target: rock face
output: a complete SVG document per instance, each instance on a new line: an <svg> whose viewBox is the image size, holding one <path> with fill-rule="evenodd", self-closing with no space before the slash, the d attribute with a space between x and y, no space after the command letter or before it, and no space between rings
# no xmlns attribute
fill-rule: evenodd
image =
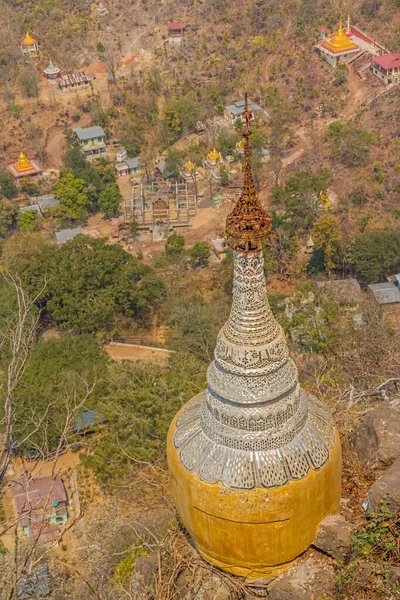
<svg viewBox="0 0 400 600"><path fill-rule="evenodd" d="M386 472L374 483L370 489L367 500L369 510L376 511L379 507L380 500L384 500L385 504L389 510L396 512L400 510L400 458L398 458Z"/></svg>
<svg viewBox="0 0 400 600"><path fill-rule="evenodd" d="M329 598L329 594L333 593L336 579L334 574L326 571L314 563L311 558L307 561L291 569L275 580L269 588L268 600L311 600L316 598L323 597L324 592Z"/></svg>
<svg viewBox="0 0 400 600"><path fill-rule="evenodd" d="M367 413L365 417L355 431L352 437L353 446L363 466L368 469L382 471L388 468L400 455L400 398L395 398L384 402L377 408Z"/></svg>
<svg viewBox="0 0 400 600"><path fill-rule="evenodd" d="M132 579L132 588L135 593L139 594L138 597L144 600L150 600L154 595L155 583L158 572L158 563L157 556L153 555L147 556L140 556L136 558L133 576Z"/></svg>
<svg viewBox="0 0 400 600"><path fill-rule="evenodd" d="M320 525L313 545L320 550L337 560L343 560L349 552L351 545L351 532L355 527L339 515L330 515L323 520Z"/></svg>

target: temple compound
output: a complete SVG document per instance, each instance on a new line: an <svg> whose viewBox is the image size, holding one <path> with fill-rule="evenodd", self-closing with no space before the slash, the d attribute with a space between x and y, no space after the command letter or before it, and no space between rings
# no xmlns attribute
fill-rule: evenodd
<svg viewBox="0 0 400 600"><path fill-rule="evenodd" d="M43 175L43 170L38 161L34 158L27 158L23 152L20 152L19 157L17 161L13 160L6 163L6 167L7 169L13 177L16 183L20 183L23 178L27 177L34 180L41 178Z"/></svg>
<svg viewBox="0 0 400 600"><path fill-rule="evenodd" d="M357 62L360 67L356 70L363 79L363 73L369 70L372 58L388 52L386 48L374 40L364 32L350 23L350 16L348 16L347 23L347 27L344 29L341 21L337 33L330 34L327 28L320 28L320 41L316 47L316 51L332 66L344 62L350 65Z"/></svg>
<svg viewBox="0 0 400 600"><path fill-rule="evenodd" d="M233 303L228 321L219 332L213 361L207 372L207 389L188 402L177 414L170 427L167 444L168 463L171 476L171 490L179 516L201 555L211 563L234 574L252 579L275 576L286 569L292 561L311 545L320 522L324 517L338 511L340 502L341 452L340 440L331 417L323 405L299 385L297 367L289 355L283 331L271 313L267 297L263 253L271 235L271 220L261 206L254 188L250 160L249 135L249 113L246 107L244 190L226 222L226 242L234 251Z"/></svg>

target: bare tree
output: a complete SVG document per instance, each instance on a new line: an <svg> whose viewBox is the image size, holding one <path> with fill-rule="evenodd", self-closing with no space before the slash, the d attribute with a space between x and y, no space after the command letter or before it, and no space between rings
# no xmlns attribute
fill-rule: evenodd
<svg viewBox="0 0 400 600"><path fill-rule="evenodd" d="M104 64L107 72L109 76L109 80L114 84L118 83L117 82L117 71L119 62L116 54L113 49L110 49L105 51L104 58Z"/></svg>

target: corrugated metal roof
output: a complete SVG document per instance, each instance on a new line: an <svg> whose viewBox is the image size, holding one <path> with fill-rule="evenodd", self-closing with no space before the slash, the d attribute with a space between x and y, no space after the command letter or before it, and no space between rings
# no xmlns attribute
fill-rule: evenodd
<svg viewBox="0 0 400 600"><path fill-rule="evenodd" d="M400 292L397 286L392 283L388 282L382 282L384 283L371 284L367 286L372 292L376 300L379 304L383 304L400 303Z"/></svg>
<svg viewBox="0 0 400 600"><path fill-rule="evenodd" d="M135 169L139 167L139 158L137 157L134 158L126 159L126 163L130 170L131 169Z"/></svg>
<svg viewBox="0 0 400 600"><path fill-rule="evenodd" d="M102 127L98 126L92 126L94 127L82 128L75 128L74 131L77 135L80 141L84 141L100 137L105 137L105 133Z"/></svg>
<svg viewBox="0 0 400 600"><path fill-rule="evenodd" d="M13 490L14 500L18 514L35 509L45 508L54 504L54 501L61 502L67 502L67 496L63 483L59 474L54 479L50 476L36 479L28 480L23 476L14 483Z"/></svg>
<svg viewBox="0 0 400 600"><path fill-rule="evenodd" d="M81 233L81 229L79 226L78 228L68 229L62 230L55 233L55 237L58 243L61 244L66 243L66 242L71 240L77 235Z"/></svg>

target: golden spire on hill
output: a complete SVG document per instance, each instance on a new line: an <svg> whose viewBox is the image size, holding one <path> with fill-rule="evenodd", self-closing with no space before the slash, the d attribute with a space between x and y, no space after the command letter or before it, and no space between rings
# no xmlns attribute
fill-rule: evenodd
<svg viewBox="0 0 400 600"><path fill-rule="evenodd" d="M196 169L195 165L193 163L190 158L189 158L187 162L185 163L184 167L186 172L189 173L193 173Z"/></svg>
<svg viewBox="0 0 400 600"><path fill-rule="evenodd" d="M29 32L28 30L22 43L22 45L26 45L27 46L36 44L36 40L33 39Z"/></svg>
<svg viewBox="0 0 400 600"><path fill-rule="evenodd" d="M216 162L222 160L222 155L217 151L215 147L214 148L208 155L209 160L213 162Z"/></svg>
<svg viewBox="0 0 400 600"><path fill-rule="evenodd" d="M335 53L354 50L358 48L358 47L345 33L342 26L342 22L340 21L339 29L337 33L333 37L326 41L322 44L325 48Z"/></svg>
<svg viewBox="0 0 400 600"><path fill-rule="evenodd" d="M15 165L15 169L19 172L28 171L33 169L33 167L30 161L26 158L25 154L21 151L19 155L19 159Z"/></svg>
<svg viewBox="0 0 400 600"><path fill-rule="evenodd" d="M246 92L245 97L245 114L246 126L242 133L244 142L245 162L245 167L244 182L242 192L238 201L227 218L225 234L227 244L234 250L241 252L257 252L269 245L269 239L272 233L271 218L261 206L254 185L251 164L251 156L249 140L251 133L249 129L250 119L250 114L248 110L248 97Z"/></svg>

